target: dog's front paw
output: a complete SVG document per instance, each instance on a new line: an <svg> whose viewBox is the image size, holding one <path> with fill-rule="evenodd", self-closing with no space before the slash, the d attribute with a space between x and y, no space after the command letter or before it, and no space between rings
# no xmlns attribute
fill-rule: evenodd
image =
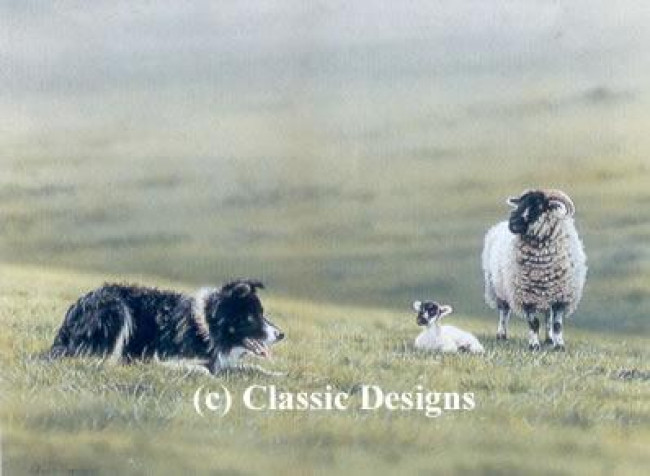
<svg viewBox="0 0 650 476"><path fill-rule="evenodd" d="M288 376L288 372L274 371L268 371L268 376L277 377L284 377Z"/></svg>

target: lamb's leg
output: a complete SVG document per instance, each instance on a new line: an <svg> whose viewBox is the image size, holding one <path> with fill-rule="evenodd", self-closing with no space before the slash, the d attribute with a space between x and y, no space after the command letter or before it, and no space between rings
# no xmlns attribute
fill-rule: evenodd
<svg viewBox="0 0 650 476"><path fill-rule="evenodd" d="M524 308L525 315L529 326L529 350L540 350L539 336L538 336L540 324L539 319L536 317L534 309L530 308Z"/></svg>
<svg viewBox="0 0 650 476"><path fill-rule="evenodd" d="M544 343L547 345L549 345L553 344L553 314L552 310L550 310L545 313L546 339Z"/></svg>
<svg viewBox="0 0 650 476"><path fill-rule="evenodd" d="M563 320L565 312L566 306L563 304L557 304L552 307L552 334L551 336L554 350L563 351L565 350L565 346L563 338Z"/></svg>
<svg viewBox="0 0 650 476"><path fill-rule="evenodd" d="M497 340L507 340L508 330L508 324L510 317L511 311L510 307L507 302L502 300L498 300L497 305L499 313L499 320L497 332L496 337Z"/></svg>
<svg viewBox="0 0 650 476"><path fill-rule="evenodd" d="M456 353L459 351L459 347L453 342L445 342L440 349L442 353Z"/></svg>

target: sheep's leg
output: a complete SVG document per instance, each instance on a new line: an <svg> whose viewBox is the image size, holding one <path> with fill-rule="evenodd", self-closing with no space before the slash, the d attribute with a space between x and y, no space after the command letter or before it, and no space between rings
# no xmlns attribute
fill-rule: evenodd
<svg viewBox="0 0 650 476"><path fill-rule="evenodd" d="M540 350L539 333L540 323L538 318L536 316L534 310L529 308L530 309L525 309L525 314L529 327L529 350Z"/></svg>
<svg viewBox="0 0 650 476"><path fill-rule="evenodd" d="M550 310L545 313L546 336L545 344L550 345L554 343L553 340L553 314L552 310Z"/></svg>
<svg viewBox="0 0 650 476"><path fill-rule="evenodd" d="M510 307L506 301L498 300L499 321L498 326L496 337L497 340L507 340L508 330L508 324L510 317L511 311Z"/></svg>
<svg viewBox="0 0 650 476"><path fill-rule="evenodd" d="M564 351L565 347L563 336L563 320L565 312L565 305L561 304L553 305L552 312L552 334L551 336L554 350Z"/></svg>

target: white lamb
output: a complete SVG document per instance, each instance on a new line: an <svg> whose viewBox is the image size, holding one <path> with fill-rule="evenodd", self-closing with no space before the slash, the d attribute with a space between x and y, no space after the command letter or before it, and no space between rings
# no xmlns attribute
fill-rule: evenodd
<svg viewBox="0 0 650 476"><path fill-rule="evenodd" d="M433 301L415 301L412 306L417 313L417 325L428 327L415 339L415 348L425 350L447 353L456 353L460 351L464 351L472 353L483 353L484 349L476 337L470 333L453 326L447 325L439 325L442 318L452 313L453 311L452 307L447 305L441 305Z"/></svg>

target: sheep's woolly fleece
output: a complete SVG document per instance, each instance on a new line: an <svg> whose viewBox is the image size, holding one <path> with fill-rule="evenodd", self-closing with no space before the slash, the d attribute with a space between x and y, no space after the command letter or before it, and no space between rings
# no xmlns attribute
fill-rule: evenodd
<svg viewBox="0 0 650 476"><path fill-rule="evenodd" d="M491 307L496 308L498 299L507 302L513 311L520 315L524 315L524 306L532 306L538 312L547 311L556 303L566 304L566 316L573 314L582 297L587 270L585 253L574 223L573 215L575 211L573 203L564 193L553 190L543 191L547 198L562 200L566 207L562 209L545 211L528 228L524 235L516 235L511 232L506 221L500 223L489 230L486 236L483 257L483 268L485 273L486 301Z"/></svg>

